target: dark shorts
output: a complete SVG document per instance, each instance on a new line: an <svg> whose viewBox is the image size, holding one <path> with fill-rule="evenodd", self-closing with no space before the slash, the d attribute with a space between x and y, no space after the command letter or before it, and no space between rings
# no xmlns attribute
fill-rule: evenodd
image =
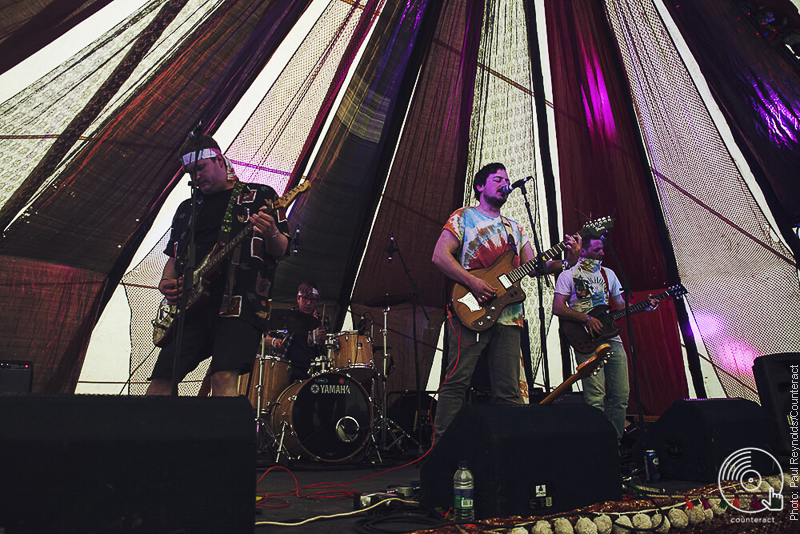
<svg viewBox="0 0 800 534"><path fill-rule="evenodd" d="M182 349L183 358L178 370L179 381L196 368L202 361L211 356L209 375L221 371L233 371L243 374L252 371L262 333L253 325L241 319L235 318L220 318L217 312L205 313L199 310L188 315L185 322ZM175 348L175 338L161 351L150 378L172 379Z"/></svg>

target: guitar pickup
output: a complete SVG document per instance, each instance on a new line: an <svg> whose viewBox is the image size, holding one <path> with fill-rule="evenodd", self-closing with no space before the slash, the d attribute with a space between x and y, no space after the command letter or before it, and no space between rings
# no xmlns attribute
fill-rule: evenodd
<svg viewBox="0 0 800 534"><path fill-rule="evenodd" d="M513 284L509 279L507 275L508 274L502 274L497 278L500 283L504 288L504 289L508 290Z"/></svg>

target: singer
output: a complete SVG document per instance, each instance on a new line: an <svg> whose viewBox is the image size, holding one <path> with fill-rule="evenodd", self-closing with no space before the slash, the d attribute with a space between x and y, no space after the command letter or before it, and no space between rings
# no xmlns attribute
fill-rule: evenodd
<svg viewBox="0 0 800 534"><path fill-rule="evenodd" d="M452 214L443 228L433 254L432 261L450 279L468 288L479 303L487 302L496 294L497 288L473 274L468 270L490 267L507 251L515 251L514 267L535 257L532 247L525 232L516 222L501 215L501 209L512 190L506 169L502 163L490 163L476 173L472 186L479 206L459 208ZM523 323L523 305L518 303L506 307L500 314L495 324L487 330L479 333L464 327L454 313L446 320L449 351L447 365L446 379L439 389L439 402L433 427L438 438L442 435L462 405L479 357L485 354L489 369L491 384L491 402L495 404L518 404L522 402L520 391L520 342ZM570 238L567 261L576 262L580 249L580 238ZM559 273L562 268L562 261L547 261L546 270L550 273Z"/></svg>
<svg viewBox="0 0 800 534"><path fill-rule="evenodd" d="M239 375L252 371L253 362L269 313L273 282L278 261L287 253L289 238L289 225L281 209L269 214L264 207L267 201L278 199L276 192L270 186L240 182L229 160L222 153L218 144L209 136L193 135L183 146L180 152L184 170L192 174L197 193L196 221L193 225L198 266L209 256L217 243L227 243L240 234L246 236L220 263L216 276L200 281L208 289L208 297L189 309L185 315L180 363L175 380L180 381L203 360L212 356L209 373L213 396L237 396ZM189 198L179 206L174 217L169 240L164 252L168 257L158 288L165 298L165 305L178 305L181 290L195 290L183 284L189 238L192 202ZM171 340L164 345L154 367L147 395L170 395L172 388L176 336L171 334ZM166 326L173 331L175 325L171 323ZM252 233L245 227L252 223Z"/></svg>

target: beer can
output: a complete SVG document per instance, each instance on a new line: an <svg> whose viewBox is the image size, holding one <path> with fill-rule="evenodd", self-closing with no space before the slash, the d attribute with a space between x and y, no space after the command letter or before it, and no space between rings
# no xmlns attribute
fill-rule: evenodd
<svg viewBox="0 0 800 534"><path fill-rule="evenodd" d="M646 481L651 482L656 482L660 480L659 459L655 451L655 450L645 450L645 469Z"/></svg>

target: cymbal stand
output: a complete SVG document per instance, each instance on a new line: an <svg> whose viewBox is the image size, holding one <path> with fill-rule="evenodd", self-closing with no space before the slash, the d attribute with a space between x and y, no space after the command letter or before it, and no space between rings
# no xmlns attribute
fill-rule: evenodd
<svg viewBox="0 0 800 534"><path fill-rule="evenodd" d="M389 303L383 308L384 322L382 334L383 342L383 358L381 382L382 384L382 391L378 422L380 426L380 442L377 448L379 461L383 462L380 456L380 450L388 450L397 445L399 449L399 443L404 437L414 441L401 427L389 419L387 412L388 395L387 388L388 370L387 363L390 357L388 350L387 338L388 332L388 313L390 309ZM391 443L387 445L387 433L391 424L394 430L400 433Z"/></svg>
<svg viewBox="0 0 800 534"><path fill-rule="evenodd" d="M285 446L284 443L285 434L288 427L288 423L284 421L281 426L281 430L279 438L275 437L273 439L273 443L275 446L275 450L276 454L275 459L275 463L279 465L281 455L285 453L288 460L292 460L293 459L288 450Z"/></svg>

